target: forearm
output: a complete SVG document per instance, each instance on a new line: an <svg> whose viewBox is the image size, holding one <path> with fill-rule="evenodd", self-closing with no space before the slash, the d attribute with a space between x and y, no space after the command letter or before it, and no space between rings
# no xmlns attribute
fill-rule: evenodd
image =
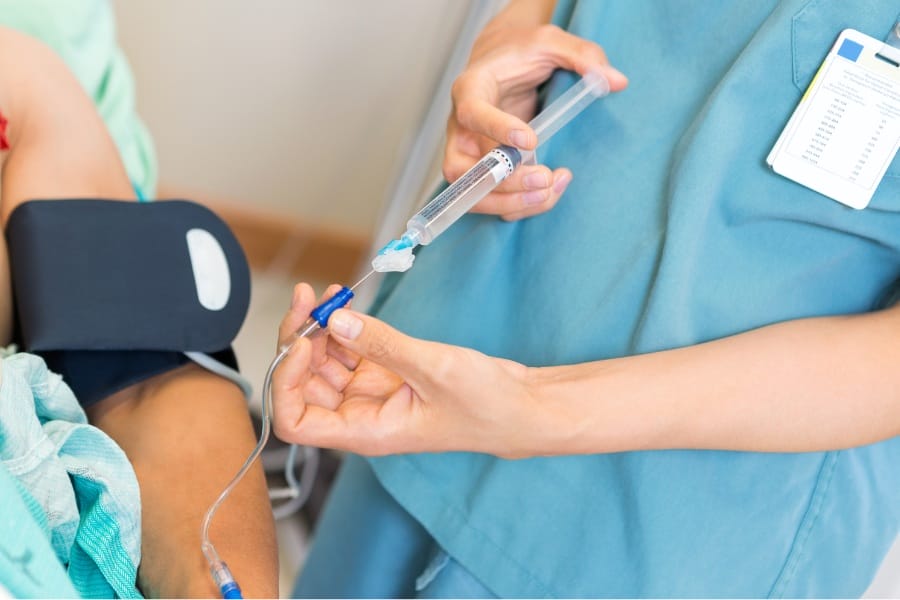
<svg viewBox="0 0 900 600"><path fill-rule="evenodd" d="M162 597L217 597L219 593L210 576L206 562L200 550L200 525L204 514L250 454L256 440L241 393L236 386L197 367L189 366L152 379L107 399L89 412L92 421L112 436L123 448L134 466L141 487L143 540L139 582L145 594ZM238 580L246 596L277 597L277 560L273 520L261 467L257 463L217 512L211 528L211 540Z"/></svg>
<svg viewBox="0 0 900 600"><path fill-rule="evenodd" d="M533 387L551 420L545 429L552 454L608 452L648 449L695 448L774 452L816 451L868 444L900 434L900 307L866 315L809 319L782 323L705 344L669 351L580 365L532 369Z"/></svg>

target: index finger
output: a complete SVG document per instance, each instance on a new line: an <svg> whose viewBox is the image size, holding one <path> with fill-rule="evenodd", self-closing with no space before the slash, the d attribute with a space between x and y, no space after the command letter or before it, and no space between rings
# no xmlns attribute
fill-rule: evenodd
<svg viewBox="0 0 900 600"><path fill-rule="evenodd" d="M278 347L280 348L292 342L293 336L306 320L315 305L315 295L311 286L306 283L298 283L294 288L290 307L288 312L282 320L279 326L278 337Z"/></svg>
<svg viewBox="0 0 900 600"><path fill-rule="evenodd" d="M454 101L453 115L460 126L477 134L485 136L500 143L528 150L533 149L537 142L537 137L533 130L523 120L512 114L506 112L498 107L496 84L491 82L489 73L485 71L471 71L461 75L453 84L451 95Z"/></svg>

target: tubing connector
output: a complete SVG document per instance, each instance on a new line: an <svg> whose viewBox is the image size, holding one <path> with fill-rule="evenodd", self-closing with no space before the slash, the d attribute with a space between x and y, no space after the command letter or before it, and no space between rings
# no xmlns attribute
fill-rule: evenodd
<svg viewBox="0 0 900 600"><path fill-rule="evenodd" d="M354 295L353 291L349 287L344 287L333 296L321 304L311 311L310 316L324 329L327 325L328 320L334 311L347 305Z"/></svg>
<svg viewBox="0 0 900 600"><path fill-rule="evenodd" d="M214 580L222 595L222 599L243 599L241 590L224 561L219 561L210 567L210 571Z"/></svg>
<svg viewBox="0 0 900 600"><path fill-rule="evenodd" d="M397 252L413 248L419 244L419 232L411 230L407 230L399 239L395 239L390 241L378 251L377 255L384 255L391 252Z"/></svg>

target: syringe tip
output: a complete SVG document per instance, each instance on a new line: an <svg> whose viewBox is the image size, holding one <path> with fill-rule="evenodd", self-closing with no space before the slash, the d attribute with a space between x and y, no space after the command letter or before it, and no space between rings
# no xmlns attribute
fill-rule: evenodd
<svg viewBox="0 0 900 600"><path fill-rule="evenodd" d="M412 248L413 244L406 234L399 239L392 240L378 251L379 256L394 252L398 252L403 250Z"/></svg>

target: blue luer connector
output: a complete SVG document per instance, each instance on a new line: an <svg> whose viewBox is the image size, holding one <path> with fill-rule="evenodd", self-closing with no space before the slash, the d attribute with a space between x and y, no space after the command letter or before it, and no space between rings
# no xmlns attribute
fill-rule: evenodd
<svg viewBox="0 0 900 600"><path fill-rule="evenodd" d="M404 235L399 239L392 240L379 250L377 254L382 255L390 251L400 251L414 246L414 244L407 235Z"/></svg>
<svg viewBox="0 0 900 600"><path fill-rule="evenodd" d="M350 288L344 287L329 299L324 302L311 311L310 316L324 329L327 325L328 320L334 311L347 305L354 295L353 291Z"/></svg>
<svg viewBox="0 0 900 600"><path fill-rule="evenodd" d="M232 581L228 583L224 584L220 587L220 591L223 599L230 600L230 599L243 600L242 593L237 583Z"/></svg>

